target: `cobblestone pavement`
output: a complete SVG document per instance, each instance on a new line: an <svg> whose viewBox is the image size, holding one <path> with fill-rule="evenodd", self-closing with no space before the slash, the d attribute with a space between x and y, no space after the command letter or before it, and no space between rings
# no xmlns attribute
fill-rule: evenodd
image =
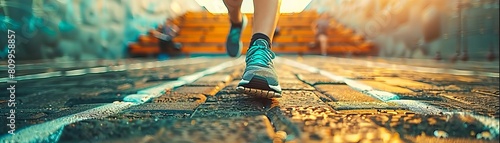
<svg viewBox="0 0 500 143"><path fill-rule="evenodd" d="M489 63L473 66L461 64L459 70L441 69L439 64L429 64L425 67L414 67L412 62L389 62L385 60L347 59L328 57L307 56L303 57L285 56L275 60L284 97L276 99L258 99L237 93L235 89L244 68L243 59L213 58L180 59L161 62L148 61L142 64L136 61L116 66L82 65L71 67L60 67L50 69L63 74L55 76L37 76L16 82L15 137L7 133L12 128L4 125L0 126L3 135L0 142L136 142L140 143L159 142L187 143L192 142L253 142L257 143L270 142L342 143L359 142L391 143L408 142L499 142L499 85L498 68ZM8 123L10 115L9 96L0 96L1 123ZM10 84L3 82L0 87L5 90ZM88 67L99 68L98 72Z"/></svg>

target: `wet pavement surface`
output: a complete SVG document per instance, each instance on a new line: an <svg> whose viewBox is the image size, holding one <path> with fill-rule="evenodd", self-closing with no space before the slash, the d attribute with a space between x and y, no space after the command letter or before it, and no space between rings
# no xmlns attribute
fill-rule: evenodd
<svg viewBox="0 0 500 143"><path fill-rule="evenodd" d="M390 62L378 59L352 59L312 56L299 57L293 56L283 56L275 61L283 93L283 98L271 99L258 99L236 92L235 88L244 70L243 59L221 58L217 57L211 58L179 59L160 62L150 61L134 61L123 65L107 66L93 64L70 67L52 67L51 71L63 73L57 76L36 76L35 78L16 81L15 136L8 134L9 126L2 125L0 129L4 135L0 138L1 142L22 142L26 141L39 142L173 142L183 143L194 142L299 142L324 143L373 142L378 143L419 142L499 142L498 134L499 126L500 109L498 67L489 62L460 63L458 70L449 70L450 66L442 67L441 63L424 65L419 62ZM0 96L1 123L7 123L10 109L8 96ZM1 82L0 87L5 90L10 84ZM28 74L34 69L26 68L24 73Z"/></svg>

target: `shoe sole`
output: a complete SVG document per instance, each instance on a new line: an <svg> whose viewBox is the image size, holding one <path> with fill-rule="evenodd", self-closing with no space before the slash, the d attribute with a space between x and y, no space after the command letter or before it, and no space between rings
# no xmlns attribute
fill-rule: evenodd
<svg viewBox="0 0 500 143"><path fill-rule="evenodd" d="M229 37L227 37L226 42L226 52L229 56L233 57L237 57L240 56L243 48L243 42L241 41L241 37L242 33L245 29L247 25L248 18L245 16L243 16L242 27L240 35L239 46L238 48L230 48L230 46L228 46Z"/></svg>
<svg viewBox="0 0 500 143"><path fill-rule="evenodd" d="M282 97L281 93L273 90L269 85L265 79L261 79L261 78L256 77L249 81L243 80L239 83L244 82L249 82L246 84L237 86L236 90L241 93L242 93L259 98L278 98Z"/></svg>

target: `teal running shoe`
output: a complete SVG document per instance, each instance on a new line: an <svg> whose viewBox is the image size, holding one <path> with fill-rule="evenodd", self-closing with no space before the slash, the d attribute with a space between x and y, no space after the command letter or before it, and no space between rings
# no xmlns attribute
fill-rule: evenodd
<svg viewBox="0 0 500 143"><path fill-rule="evenodd" d="M247 24L248 19L247 18L245 15L242 15L242 26L240 27L235 26L231 25L231 27L229 33L227 37L226 44L226 51L229 56L234 57L240 57L243 45L243 44L241 40L242 31L244 30Z"/></svg>
<svg viewBox="0 0 500 143"><path fill-rule="evenodd" d="M256 39L252 44L248 50L246 54L246 67L242 79L239 83L236 89L238 91L245 94L261 98L277 98L281 97L281 88L279 84L277 75L273 65L273 59L275 58L275 54L271 51L269 43L265 40L261 39Z"/></svg>

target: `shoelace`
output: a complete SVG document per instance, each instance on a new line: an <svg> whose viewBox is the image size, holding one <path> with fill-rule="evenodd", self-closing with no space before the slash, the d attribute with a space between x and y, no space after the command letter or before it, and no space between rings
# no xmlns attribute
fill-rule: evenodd
<svg viewBox="0 0 500 143"><path fill-rule="evenodd" d="M271 51L270 50L268 45L267 42L261 41L262 40L258 40L253 43L253 45L248 49L247 53L247 57L246 59L247 65L257 65L265 67L269 66L269 63L273 64L272 63L272 59L276 58L275 57L275 54Z"/></svg>

